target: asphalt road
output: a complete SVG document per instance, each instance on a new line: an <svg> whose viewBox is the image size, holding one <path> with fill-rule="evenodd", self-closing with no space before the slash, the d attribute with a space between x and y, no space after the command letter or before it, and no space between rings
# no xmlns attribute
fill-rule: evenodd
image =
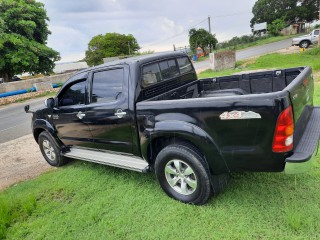
<svg viewBox="0 0 320 240"><path fill-rule="evenodd" d="M44 98L33 100L22 103L17 103L13 105L5 107L0 107L0 144L26 135L31 133L31 114L26 114L23 109L26 104L30 104L30 109L33 110L43 106ZM291 46L291 39L282 41L250 48L242 50L236 52L236 59L241 60L265 54L279 50ZM197 70L209 68L209 61L205 61L201 62L196 62L194 65Z"/></svg>
<svg viewBox="0 0 320 240"><path fill-rule="evenodd" d="M292 40L293 39L288 39L286 40L285 40L273 43L263 45L246 49L236 51L236 59L237 61L246 59L262 55L276 51L286 48L291 46ZM199 62L194 63L195 68L196 70L209 69L210 67L209 60L205 61Z"/></svg>
<svg viewBox="0 0 320 240"><path fill-rule="evenodd" d="M12 105L5 107L0 107L0 143L2 143L24 136L31 133L31 114L26 114L24 111L24 106L28 104L30 105L30 109L34 110L43 106L44 106L44 98L39 99L27 101L23 103L16 103Z"/></svg>

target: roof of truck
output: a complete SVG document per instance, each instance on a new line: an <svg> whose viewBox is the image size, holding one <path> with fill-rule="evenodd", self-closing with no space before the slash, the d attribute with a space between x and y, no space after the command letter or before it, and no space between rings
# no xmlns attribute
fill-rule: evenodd
<svg viewBox="0 0 320 240"><path fill-rule="evenodd" d="M172 51L170 52L155 53L153 54L141 55L123 59L119 60L113 61L96 66L89 68L88 68L78 73L86 72L90 70L93 70L98 69L104 67L119 65L127 64L129 65L134 63L139 62L142 64L162 59L174 57L180 57L187 56L187 54L183 52L176 51Z"/></svg>

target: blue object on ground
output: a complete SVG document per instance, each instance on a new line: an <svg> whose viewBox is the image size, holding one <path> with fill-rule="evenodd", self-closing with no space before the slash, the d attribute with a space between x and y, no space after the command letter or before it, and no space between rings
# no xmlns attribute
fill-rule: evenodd
<svg viewBox="0 0 320 240"><path fill-rule="evenodd" d="M195 53L193 56L193 61L197 61L197 55Z"/></svg>

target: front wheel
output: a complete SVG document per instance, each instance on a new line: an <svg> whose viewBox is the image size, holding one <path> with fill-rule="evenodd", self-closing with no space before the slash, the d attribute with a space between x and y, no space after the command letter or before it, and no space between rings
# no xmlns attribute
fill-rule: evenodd
<svg viewBox="0 0 320 240"><path fill-rule="evenodd" d="M308 41L303 41L299 44L300 48L308 48L310 44L310 42Z"/></svg>
<svg viewBox="0 0 320 240"><path fill-rule="evenodd" d="M167 195L181 202L199 205L206 204L212 194L210 173L203 158L198 152L187 146L174 144L175 145L170 145L161 150L156 159L155 164L155 173L162 188Z"/></svg>
<svg viewBox="0 0 320 240"><path fill-rule="evenodd" d="M59 147L57 145L50 134L48 132L44 131L42 132L41 132L38 139L38 143L43 156L44 156L45 160L52 166L58 167L63 165L66 163L66 159L61 155Z"/></svg>

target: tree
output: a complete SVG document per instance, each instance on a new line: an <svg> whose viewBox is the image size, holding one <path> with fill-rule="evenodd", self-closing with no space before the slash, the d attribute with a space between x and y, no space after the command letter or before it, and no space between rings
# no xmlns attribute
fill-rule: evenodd
<svg viewBox="0 0 320 240"><path fill-rule="evenodd" d="M279 34L279 33L286 25L286 24L283 19L278 19L274 20L271 24L269 24L267 28L268 32L274 36L280 35Z"/></svg>
<svg viewBox="0 0 320 240"><path fill-rule="evenodd" d="M298 21L311 21L317 19L317 13L319 4L319 0L258 0L254 5L252 11L254 16L251 20L251 28L255 24L259 23L266 22L270 24L277 19L282 19L286 22L290 23Z"/></svg>
<svg viewBox="0 0 320 240"><path fill-rule="evenodd" d="M215 49L218 42L214 34L210 34L209 32L204 29L200 29L196 30L197 29L193 28L189 30L189 42L191 50L195 52L198 47L200 47L205 53L205 48L208 47L212 47L210 48Z"/></svg>
<svg viewBox="0 0 320 240"><path fill-rule="evenodd" d="M103 63L103 58L129 55L137 52L140 48L137 41L132 34L127 35L116 33L107 33L104 35L100 34L92 38L88 45L88 50L86 51L86 55L85 60L89 66L97 65Z"/></svg>
<svg viewBox="0 0 320 240"><path fill-rule="evenodd" d="M32 74L36 74L40 73L47 74L53 71L54 66L54 62L60 60L60 56L58 52L46 46L48 35L52 33L48 29L47 21L49 21L43 4L35 1L36 0L0 0L0 77L5 79L6 82L10 80L13 75L28 72Z"/></svg>

